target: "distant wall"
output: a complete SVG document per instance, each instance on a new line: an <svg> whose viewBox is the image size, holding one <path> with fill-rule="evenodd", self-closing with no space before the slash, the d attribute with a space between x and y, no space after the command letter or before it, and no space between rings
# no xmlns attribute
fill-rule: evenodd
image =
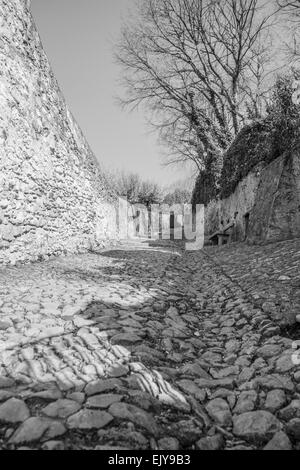
<svg viewBox="0 0 300 470"><path fill-rule="evenodd" d="M119 237L116 223L115 210L117 206L117 199L111 191L87 142L67 107L44 51L29 9L29 2L25 0L0 0L0 264L13 263L20 261L32 261L67 252L74 253L84 251L92 247L102 246Z"/></svg>

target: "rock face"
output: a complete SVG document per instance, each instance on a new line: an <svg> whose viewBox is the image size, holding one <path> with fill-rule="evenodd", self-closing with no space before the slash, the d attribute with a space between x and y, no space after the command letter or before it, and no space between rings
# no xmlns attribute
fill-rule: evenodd
<svg viewBox="0 0 300 470"><path fill-rule="evenodd" d="M248 238L249 242L255 243L263 241L268 242L283 240L299 237L300 231L300 212L299 208L300 196L300 164L299 151L293 153L284 155L275 160L266 168L262 174L250 220Z"/></svg>
<svg viewBox="0 0 300 470"><path fill-rule="evenodd" d="M92 247L102 245L107 241L117 237L117 231L115 211L116 199L110 190L93 154L67 106L58 86L43 48L30 11L29 0L0 0L0 204L0 263L13 263L28 260L32 261L67 252L73 253L84 251Z"/></svg>
<svg viewBox="0 0 300 470"><path fill-rule="evenodd" d="M233 193L225 199L210 202L206 208L205 230L207 236L219 230L223 230L228 227L227 234L231 236L231 241L243 241L247 238L248 242L252 244L266 243L285 240L300 237L300 160L299 149L289 153L283 154L266 166L259 164L240 182Z"/></svg>

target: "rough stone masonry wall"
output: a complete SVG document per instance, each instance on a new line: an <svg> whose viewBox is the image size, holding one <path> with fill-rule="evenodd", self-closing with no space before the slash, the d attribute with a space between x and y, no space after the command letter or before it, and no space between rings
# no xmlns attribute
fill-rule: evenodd
<svg viewBox="0 0 300 470"><path fill-rule="evenodd" d="M117 200L110 192L93 154L67 107L44 51L30 11L29 0L0 0L0 264L13 263L20 261L32 261L67 252L81 252L117 237L117 230L114 209Z"/></svg>

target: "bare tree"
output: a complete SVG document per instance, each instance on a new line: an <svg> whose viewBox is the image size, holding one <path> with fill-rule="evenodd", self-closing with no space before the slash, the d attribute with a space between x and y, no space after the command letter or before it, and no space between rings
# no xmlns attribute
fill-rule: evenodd
<svg viewBox="0 0 300 470"><path fill-rule="evenodd" d="M286 12L290 14L290 13L295 14L299 14L300 4L300 0L277 0L278 5L280 9L282 9L286 10Z"/></svg>
<svg viewBox="0 0 300 470"><path fill-rule="evenodd" d="M267 59L267 48L269 44L269 28L272 21L272 12L266 10L263 0L138 0L137 17L124 27L118 49L117 58L123 69L124 82L127 89L127 97L121 101L125 104L134 108L143 103L151 113L151 122L160 132L161 139L168 144L171 151L170 163L192 161L198 170L204 167L209 154L220 154L229 144L249 116L249 109L257 118L261 113L263 107L264 79L264 63Z"/></svg>
<svg viewBox="0 0 300 470"><path fill-rule="evenodd" d="M299 31L300 17L300 0L291 0L293 1L285 0L277 0L278 5L282 13L286 15L288 21L288 25L291 35L291 41L288 41L287 46L288 53L288 57L289 63L291 60L298 62L300 58L300 35Z"/></svg>
<svg viewBox="0 0 300 470"><path fill-rule="evenodd" d="M152 204L159 204L163 199L163 190L158 184L152 181L143 180L139 175L135 173L116 172L110 171L112 172L106 172L107 179L109 182L110 187L112 187L117 195L126 199L133 204L143 204L148 206Z"/></svg>

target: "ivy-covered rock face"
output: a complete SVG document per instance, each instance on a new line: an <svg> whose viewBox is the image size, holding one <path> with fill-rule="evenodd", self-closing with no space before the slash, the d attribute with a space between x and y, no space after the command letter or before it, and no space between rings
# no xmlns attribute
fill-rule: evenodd
<svg viewBox="0 0 300 470"><path fill-rule="evenodd" d="M193 193L192 200L192 204L203 204L207 205L211 201L218 198L220 191L220 181L222 172L223 164L223 155L211 155L207 158L206 167L203 171L199 173L195 186Z"/></svg>
<svg viewBox="0 0 300 470"><path fill-rule="evenodd" d="M245 127L240 133L224 156L224 163L221 176L219 197L222 199L229 197L235 190L239 182L243 180L251 171L255 167L262 162L268 163L280 155L273 155L273 144L274 136L269 122L258 122L250 126Z"/></svg>
<svg viewBox="0 0 300 470"><path fill-rule="evenodd" d="M199 174L196 184L192 202L206 204L216 199L224 199L230 196L235 190L237 186L259 163L264 162L267 164L279 155L273 152L274 133L271 128L270 122L262 121L245 127L239 134L231 146L223 156L216 159L219 164L218 168L212 158L205 170Z"/></svg>

